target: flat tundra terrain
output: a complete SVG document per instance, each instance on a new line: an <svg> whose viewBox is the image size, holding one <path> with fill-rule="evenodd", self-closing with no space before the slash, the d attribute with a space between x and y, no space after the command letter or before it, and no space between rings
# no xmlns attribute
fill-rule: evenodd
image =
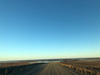
<svg viewBox="0 0 100 75"><path fill-rule="evenodd" d="M12 73L13 74L8 74L11 75L85 75L83 74L82 74L71 69L65 67L59 64L55 63L48 63L46 64L42 64L36 65L32 67L25 70L20 71Z"/></svg>

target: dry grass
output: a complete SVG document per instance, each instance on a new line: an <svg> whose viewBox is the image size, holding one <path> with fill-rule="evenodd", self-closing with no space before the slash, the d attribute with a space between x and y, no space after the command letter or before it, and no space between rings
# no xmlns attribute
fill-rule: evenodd
<svg viewBox="0 0 100 75"><path fill-rule="evenodd" d="M25 65L29 65L29 63L27 62L10 62L8 63L0 63L1 64L0 67L0 68L4 68L14 66L18 66Z"/></svg>
<svg viewBox="0 0 100 75"><path fill-rule="evenodd" d="M73 68L76 70L78 67L78 69L82 69L82 73L83 71L84 70L88 70L86 71L92 72L93 75L96 75L97 72L100 72L100 62L88 62L84 61L86 62L76 61L69 61L65 62L61 62L61 64L63 64L70 65L68 67L72 66L70 67Z"/></svg>

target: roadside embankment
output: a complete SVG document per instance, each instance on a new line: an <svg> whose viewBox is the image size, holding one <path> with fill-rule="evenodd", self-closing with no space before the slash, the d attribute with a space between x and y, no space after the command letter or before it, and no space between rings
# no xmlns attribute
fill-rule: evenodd
<svg viewBox="0 0 100 75"><path fill-rule="evenodd" d="M14 72L25 70L30 68L34 66L40 64L44 64L42 63L36 63L32 64L22 63L24 64L20 63L18 64L12 63L8 63L10 65L6 65L8 64L6 63L2 63L2 64L7 64L5 65L1 66L0 69L0 75L8 75L12 73L16 73Z"/></svg>

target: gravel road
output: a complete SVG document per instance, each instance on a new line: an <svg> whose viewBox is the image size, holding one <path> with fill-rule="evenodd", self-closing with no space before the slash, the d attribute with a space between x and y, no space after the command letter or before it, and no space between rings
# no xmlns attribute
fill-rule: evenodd
<svg viewBox="0 0 100 75"><path fill-rule="evenodd" d="M46 64L42 64L36 65L25 70L20 71L10 74L11 75L85 75L83 74L82 74L71 69L65 67L59 64L55 63L50 63Z"/></svg>

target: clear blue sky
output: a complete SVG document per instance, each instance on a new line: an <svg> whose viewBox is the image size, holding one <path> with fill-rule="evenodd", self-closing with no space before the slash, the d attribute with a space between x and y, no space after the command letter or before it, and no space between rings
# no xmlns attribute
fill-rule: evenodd
<svg viewBox="0 0 100 75"><path fill-rule="evenodd" d="M0 61L9 60L19 60L36 59L40 59L69 58L73 58L96 57L100 57L100 0L0 0Z"/></svg>

